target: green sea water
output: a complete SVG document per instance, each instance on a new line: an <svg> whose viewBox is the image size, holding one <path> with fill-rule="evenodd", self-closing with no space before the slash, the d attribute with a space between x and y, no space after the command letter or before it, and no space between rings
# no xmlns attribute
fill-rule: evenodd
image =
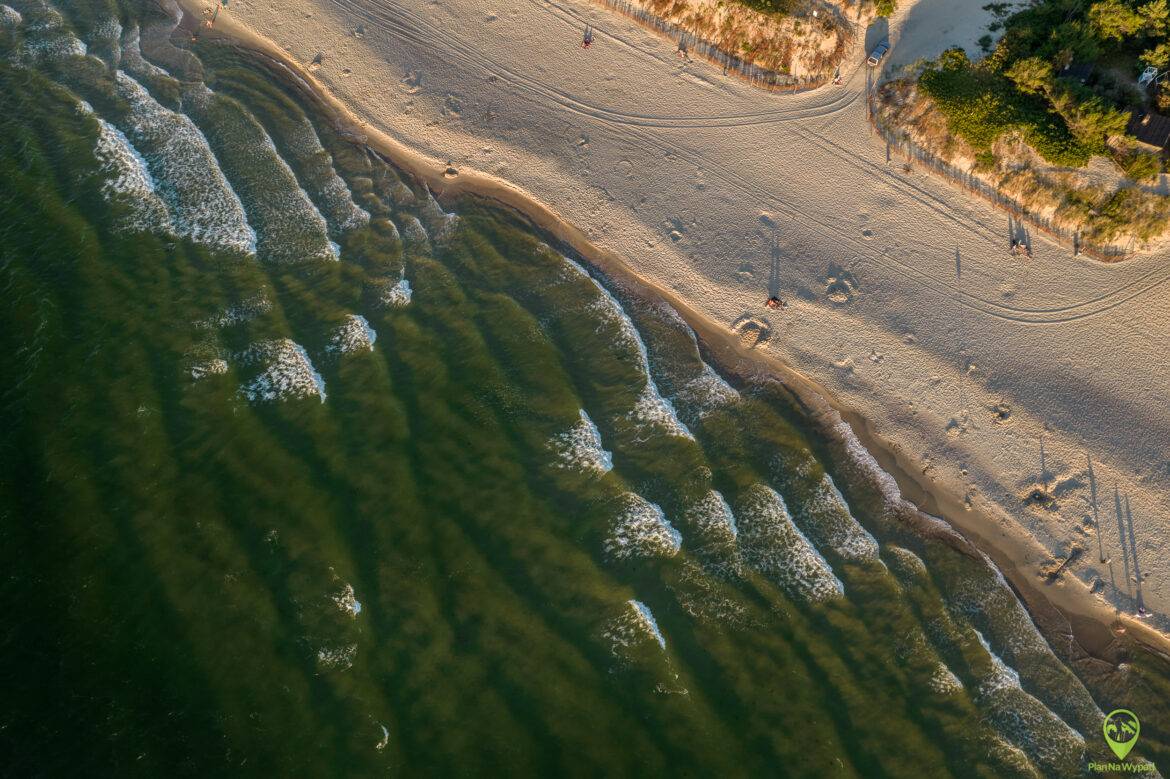
<svg viewBox="0 0 1170 779"><path fill-rule="evenodd" d="M491 776L495 775L882 776L1075 776L1109 753L1100 735L1102 712L1123 704L1142 714L1141 755L1168 765L1165 672L1141 659L1120 676L1079 678L1050 647L992 567L916 534L901 520L870 461L819 433L782 388L765 377L729 382L707 363L689 327L668 306L576 262L513 215L471 200L443 206L385 161L342 136L269 67L227 47L174 36L153 3L10 1L0 12L0 594L6 615L0 637L0 736L7 775Z"/></svg>

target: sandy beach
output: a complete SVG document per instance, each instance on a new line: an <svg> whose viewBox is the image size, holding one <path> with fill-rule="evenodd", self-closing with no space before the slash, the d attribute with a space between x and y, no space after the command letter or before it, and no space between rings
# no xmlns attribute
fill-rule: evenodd
<svg viewBox="0 0 1170 779"><path fill-rule="evenodd" d="M1078 257L1038 236L1033 260L1010 258L1007 215L918 170L906 171L870 133L865 116L866 75L857 50L843 84L794 95L762 93L703 62L679 59L670 42L585 0L502 4L487 0L234 0L218 17L215 31L291 63L367 141L446 196L475 191L516 208L594 262L633 274L675 304L712 348L747 364L782 371L794 385L829 398L920 507L940 514L991 554L1029 602L1050 601L1070 620L1170 629L1170 406L1170 372L1163 354L1170 316L1162 296L1170 286L1170 257L1143 254L1113 266ZM987 22L960 0L905 6L890 23L893 67L957 44L973 46ZM578 43L585 23L595 26L596 44L586 51ZM765 338L750 351L738 342L744 328ZM1051 582L1042 575L1070 553L1074 557ZM771 293L788 301L783 312L762 305ZM182 0L197 17L205 4Z"/></svg>

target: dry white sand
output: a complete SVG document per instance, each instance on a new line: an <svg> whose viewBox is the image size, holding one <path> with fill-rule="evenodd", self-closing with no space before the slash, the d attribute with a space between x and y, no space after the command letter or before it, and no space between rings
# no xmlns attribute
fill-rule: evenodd
<svg viewBox="0 0 1170 779"><path fill-rule="evenodd" d="M583 0L233 0L220 26L242 23L273 40L304 66L323 54L316 78L375 129L428 157L433 172L452 165L497 176L530 193L645 278L678 294L703 316L726 327L746 316L767 323L772 337L760 348L796 367L864 417L917 478L975 509L949 513L950 521L1012 550L1007 558L1032 576L1048 556L1080 543L1087 550L1058 583L1044 588L1056 602L1134 613L1139 590L1154 625L1170 627L1170 368L1165 355L1170 323L1170 257L1145 255L1117 265L1098 265L1037 237L1034 260L1010 258L1007 215L922 172L904 173L867 129L862 68L845 70L846 84L797 95L771 95L751 88L705 63L680 61L669 41ZM935 54L953 43L973 45L990 19L968 0L920 0L893 19L894 64ZM790 307L781 313L763 307L773 273ZM1088 459L1093 463L1105 564L1099 563ZM1132 514L1133 540L1119 529L1115 489ZM1050 506L1028 505L1024 498L1038 486L1056 496ZM590 51L578 45L586 21L597 29Z"/></svg>

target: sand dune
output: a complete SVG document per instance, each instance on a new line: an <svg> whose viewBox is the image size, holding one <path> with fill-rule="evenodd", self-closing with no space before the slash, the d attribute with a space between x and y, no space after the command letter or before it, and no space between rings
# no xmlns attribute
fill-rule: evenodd
<svg viewBox="0 0 1170 779"><path fill-rule="evenodd" d="M947 518L994 543L1025 536L1007 557L1035 577L1051 555L1085 548L1047 595L1064 603L1109 603L1133 614L1139 594L1160 628L1170 627L1170 373L1163 346L1170 327L1170 257L1144 255L1118 265L1100 265L1040 239L1030 262L1009 257L1008 216L940 181L891 162L866 125L863 69L844 69L846 84L797 95L768 95L701 63L679 60L669 42L584 0L449 0L443 4L413 0L235 0L217 24L225 32L239 22L269 38L307 68L360 118L414 152L436 182L455 183L483 172L528 192L647 280L680 297L711 323L754 333L755 351L791 364L863 417L913 477L961 506ZM979 15L956 27L951 11L969 6L961 0L914 4L892 20L893 62L906 62L979 37ZM789 305L779 312L762 306L774 287ZM1095 494L1106 562L1100 563L1092 502ZM592 49L578 46L586 21L597 29ZM1133 516L1115 517L1114 486Z"/></svg>

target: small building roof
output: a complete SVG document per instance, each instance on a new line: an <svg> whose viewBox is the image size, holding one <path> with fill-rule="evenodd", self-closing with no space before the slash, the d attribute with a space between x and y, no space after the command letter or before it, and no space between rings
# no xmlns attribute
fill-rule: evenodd
<svg viewBox="0 0 1170 779"><path fill-rule="evenodd" d="M1153 112L1134 112L1127 126L1127 132L1135 137L1141 142L1160 149L1165 149L1170 142L1170 118Z"/></svg>

